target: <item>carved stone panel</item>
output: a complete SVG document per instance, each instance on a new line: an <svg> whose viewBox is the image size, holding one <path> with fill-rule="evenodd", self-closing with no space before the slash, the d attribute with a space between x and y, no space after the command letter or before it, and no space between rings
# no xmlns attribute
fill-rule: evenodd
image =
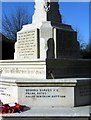
<svg viewBox="0 0 91 120"><path fill-rule="evenodd" d="M39 53L38 46L39 48L38 43L39 43L38 38L38 29L32 29L34 30L19 32L17 35L17 45L16 50L17 48L16 52L17 51L16 55L18 59L37 59L38 57L38 51Z"/></svg>

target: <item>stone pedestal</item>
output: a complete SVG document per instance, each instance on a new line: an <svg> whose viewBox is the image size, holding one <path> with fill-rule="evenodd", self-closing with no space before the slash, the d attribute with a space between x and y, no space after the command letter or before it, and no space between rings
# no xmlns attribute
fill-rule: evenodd
<svg viewBox="0 0 91 120"><path fill-rule="evenodd" d="M26 79L22 78L22 79L17 78L17 79L12 78L12 79L10 78L9 77L7 82L7 78L3 78L1 79L0 80L0 84L1 84L2 81L2 85L0 85L0 92L0 97L4 103L15 102L17 102L21 104L25 105L29 107L65 107L72 107L76 106L87 105L91 104L90 98L91 96L90 81L91 79L87 79L81 78L82 79L74 78L70 79L72 78L64 79L55 79L51 80L49 79L45 80L43 79L39 80L35 79Z"/></svg>
<svg viewBox="0 0 91 120"><path fill-rule="evenodd" d="M23 26L22 30L17 33L17 41L15 45L15 52L14 59L22 59L26 60L37 59L56 58L54 59L61 58L80 58L80 50L79 43L77 40L77 32L72 29L71 25L63 24L62 23L62 19L59 10L58 0L44 0L38 1L40 0L35 0L35 10L32 21L32 24L26 25ZM41 11L41 15L40 13Z"/></svg>
<svg viewBox="0 0 91 120"><path fill-rule="evenodd" d="M33 59L38 59L55 58L79 58L80 56L80 52L79 43L77 41L77 33L70 27L72 26L62 24L55 24L57 23L46 21L48 22L43 22L39 24L37 24L41 26L34 25L36 24L28 25L24 26L22 30L21 31L17 33L17 41L15 45L15 55L14 59L26 59L24 60ZM59 25L59 27L57 26Z"/></svg>
<svg viewBox="0 0 91 120"><path fill-rule="evenodd" d="M87 67L89 63L89 61L83 61L79 60L78 62L74 60L60 60L62 59L55 61L57 60L53 60L49 59L51 60L46 60L24 61L15 61L9 60L11 61L2 61L0 64L0 71L1 75L0 80L0 96L1 100L5 103L15 102L19 102L21 104L25 105L29 107L31 106L32 107L61 107L63 106L68 107L66 106L71 107L83 105L87 105L91 104L90 102L91 92L91 87L90 85L91 79L87 78L83 78L81 77L86 77L88 76L86 67ZM74 71L77 69L79 72ZM83 65L79 67L79 64ZM75 78L77 76L80 78ZM73 67L72 65L73 62ZM83 66L84 64L84 68Z"/></svg>
<svg viewBox="0 0 91 120"><path fill-rule="evenodd" d="M89 69L89 64L91 60L87 60L77 59L80 57L79 52L79 44L77 40L77 33L73 30L71 26L69 25L62 24L62 21L60 13L59 15L58 4L58 0L52 2L52 0L41 0L39 3L39 0L35 0L35 12L33 18L32 24L26 25L23 26L22 30L17 33L17 41L15 44L15 49L14 60L0 61L0 97L1 101L5 103L16 102L32 108L36 107L36 110L40 108L42 108L46 107L48 111L50 108L54 108L57 110L57 108L70 107L74 107L86 105L91 105L90 99L91 95L91 78L90 80L91 75ZM40 113L42 116L42 118L44 114L47 118L48 117L54 113L52 110L53 113L49 115ZM55 116L57 117L59 115L57 111ZM35 115L38 116L40 115Z"/></svg>

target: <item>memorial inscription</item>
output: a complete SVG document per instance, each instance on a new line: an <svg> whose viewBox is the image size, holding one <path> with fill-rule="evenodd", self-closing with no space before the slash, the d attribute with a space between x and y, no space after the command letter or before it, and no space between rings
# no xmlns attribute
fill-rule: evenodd
<svg viewBox="0 0 91 120"><path fill-rule="evenodd" d="M36 59L38 56L37 52L38 50L38 40L37 42L38 38L38 29L35 29L30 31L24 32L19 32L17 36L18 36L18 40L17 38L18 44L18 54L19 58L24 59L22 58L26 59L31 58L32 59Z"/></svg>
<svg viewBox="0 0 91 120"><path fill-rule="evenodd" d="M58 0L39 0L42 1L36 0L35 1L35 12L33 16L33 19L32 24L26 25L23 26L21 30L17 34L17 42L15 43L15 47L14 60L5 60L0 62L0 98L3 103L9 103L13 102L14 103L16 102L20 104L29 107L33 108L31 107L41 108L45 107L49 110L51 107L55 107L57 110L57 107L68 107L70 108L75 106L77 107L81 105L90 105L91 103L89 99L91 97L91 93L90 84L91 79L87 79L88 77L89 70L87 70L89 67L89 62L91 61L79 59L80 57L80 49L79 44L77 40L77 34L70 25L64 24L62 24L61 16L60 14ZM55 115L56 118L59 114L60 110L57 114L57 111ZM75 111L73 111L74 115L73 116L75 115ZM52 112L50 112L50 115L52 115ZM38 115L38 113L35 114Z"/></svg>
<svg viewBox="0 0 91 120"><path fill-rule="evenodd" d="M84 86L82 89L81 87L79 91L81 92L79 93L81 97L88 96L90 96L91 94L91 88L88 87L90 86Z"/></svg>
<svg viewBox="0 0 91 120"><path fill-rule="evenodd" d="M16 73L21 74L21 73L24 74L44 74L45 72L43 67L41 68L34 68L36 69L32 68L4 68L3 71L5 73L14 74L18 74Z"/></svg>
<svg viewBox="0 0 91 120"><path fill-rule="evenodd" d="M8 92L6 87L0 87L0 95L11 96L9 92Z"/></svg>
<svg viewBox="0 0 91 120"><path fill-rule="evenodd" d="M64 106L64 104L68 106L70 105L73 106L73 102L74 98L72 94L73 93L72 89L73 91L73 88L67 87L55 87L50 85L52 84L48 84L48 87L46 83L40 83L42 84L38 86L38 83L36 83L36 85L32 83L33 86L27 87L24 86L23 88L19 87L19 101L22 105L23 104L26 102L27 106L35 107L42 106L50 107L53 106L57 106L55 107L62 105Z"/></svg>
<svg viewBox="0 0 91 120"><path fill-rule="evenodd" d="M60 94L59 89L57 88L42 88L36 89L37 88L33 89L26 89L26 97L29 98L64 98L67 97L63 94Z"/></svg>
<svg viewBox="0 0 91 120"><path fill-rule="evenodd" d="M45 66L41 67L36 66L38 67L34 66L36 67L29 66L31 67L27 66L28 67L21 66L23 67L12 67L2 68L3 73L2 71L2 77L5 76L5 77L9 76L11 78L19 76L17 77L22 78L22 74L24 78L34 78L35 77L36 78L37 76L37 80L39 78L44 78L45 74L45 67L43 67Z"/></svg>

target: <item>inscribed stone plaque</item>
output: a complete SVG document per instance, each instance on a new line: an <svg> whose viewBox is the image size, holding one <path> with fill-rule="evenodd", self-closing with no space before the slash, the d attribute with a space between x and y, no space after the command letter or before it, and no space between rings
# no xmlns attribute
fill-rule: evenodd
<svg viewBox="0 0 91 120"><path fill-rule="evenodd" d="M50 107L55 106L53 107L66 106L74 106L74 88L72 87L49 87L51 86L47 87L40 86L38 87L34 87L30 86L32 87L19 87L18 90L18 95L19 103L24 104L28 105L26 106L37 107Z"/></svg>
<svg viewBox="0 0 91 120"><path fill-rule="evenodd" d="M18 58L21 59L30 59L28 58L33 59L37 59L38 57L38 37L39 39L38 34L38 29L34 29L32 30L23 32L19 32L17 36L18 36L17 42L18 41L17 47L18 51L17 50Z"/></svg>

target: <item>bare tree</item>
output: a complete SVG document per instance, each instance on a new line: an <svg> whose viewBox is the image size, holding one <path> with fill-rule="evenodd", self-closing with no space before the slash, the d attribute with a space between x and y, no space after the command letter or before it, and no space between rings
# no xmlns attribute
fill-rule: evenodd
<svg viewBox="0 0 91 120"><path fill-rule="evenodd" d="M91 59L91 39L84 49L81 50L81 52L82 58L87 59Z"/></svg>
<svg viewBox="0 0 91 120"><path fill-rule="evenodd" d="M77 33L77 40L79 41L80 45L80 49L84 49L86 47L86 43L84 42L83 37L81 33L79 28L77 26L75 30Z"/></svg>
<svg viewBox="0 0 91 120"><path fill-rule="evenodd" d="M87 46L86 45L86 50L91 53L91 37Z"/></svg>
<svg viewBox="0 0 91 120"><path fill-rule="evenodd" d="M16 36L17 34L16 33L21 30L22 26L26 24L31 23L31 17L29 17L28 11L26 9L19 7L14 11L16 12L14 12L10 15L4 14L2 17L2 31L3 35L4 35L9 39L15 40L16 42Z"/></svg>

